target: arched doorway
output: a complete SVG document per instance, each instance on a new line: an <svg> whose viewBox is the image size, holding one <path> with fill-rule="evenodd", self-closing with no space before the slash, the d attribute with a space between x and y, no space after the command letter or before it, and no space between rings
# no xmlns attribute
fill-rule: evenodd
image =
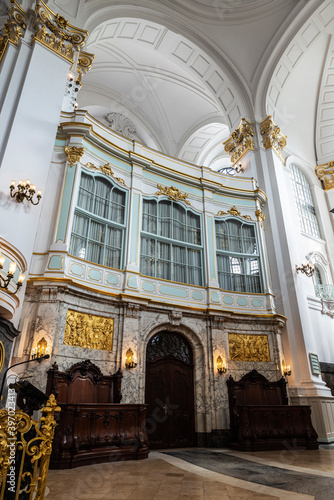
<svg viewBox="0 0 334 500"><path fill-rule="evenodd" d="M185 447L194 446L194 389L193 366L193 352L189 343L180 333L160 332L152 337L147 347L146 364L146 402L148 406L148 414L146 427L149 439L149 445L151 449Z"/></svg>

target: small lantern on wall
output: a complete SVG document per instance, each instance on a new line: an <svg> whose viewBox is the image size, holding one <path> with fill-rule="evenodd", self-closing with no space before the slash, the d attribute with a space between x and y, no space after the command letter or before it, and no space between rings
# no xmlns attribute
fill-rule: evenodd
<svg viewBox="0 0 334 500"><path fill-rule="evenodd" d="M131 369L136 367L137 365L136 359L134 356L134 354L131 348L129 348L126 353L126 362L125 364L127 369Z"/></svg>
<svg viewBox="0 0 334 500"><path fill-rule="evenodd" d="M225 362L222 358L221 356L218 356L216 363L218 373L221 374L223 374L227 372L227 367Z"/></svg>
<svg viewBox="0 0 334 500"><path fill-rule="evenodd" d="M291 371L291 366L289 365L285 365L285 362L283 361L282 365L284 376L290 376L292 372Z"/></svg>

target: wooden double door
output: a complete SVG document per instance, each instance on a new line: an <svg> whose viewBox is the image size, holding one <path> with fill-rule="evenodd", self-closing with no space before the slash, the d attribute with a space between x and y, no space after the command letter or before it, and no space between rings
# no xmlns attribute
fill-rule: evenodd
<svg viewBox="0 0 334 500"><path fill-rule="evenodd" d="M148 406L148 413L146 423L146 429L148 436L150 449L187 447L194 446L194 394L193 359L191 346L182 335L169 332L164 332L158 334L151 339L147 349L146 382L146 402Z"/></svg>

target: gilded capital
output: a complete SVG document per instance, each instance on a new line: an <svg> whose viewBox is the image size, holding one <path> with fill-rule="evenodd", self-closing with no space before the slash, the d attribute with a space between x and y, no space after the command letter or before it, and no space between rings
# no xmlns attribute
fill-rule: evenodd
<svg viewBox="0 0 334 500"><path fill-rule="evenodd" d="M78 147L72 146L74 147L65 147L64 151L67 156L67 159L71 167L80 160L82 156L84 153L84 148L82 147Z"/></svg>
<svg viewBox="0 0 334 500"><path fill-rule="evenodd" d="M36 0L35 13L33 26L35 30L34 40L40 43L70 62L73 63L74 54L82 49L86 41L88 34L88 32L72 25L63 17L55 13L41 0Z"/></svg>
<svg viewBox="0 0 334 500"><path fill-rule="evenodd" d="M316 174L318 177L323 183L324 188L325 190L329 190L334 188L334 161L331 161L327 164L321 165L316 167Z"/></svg>
<svg viewBox="0 0 334 500"><path fill-rule="evenodd" d="M27 13L14 1L16 0L11 0L11 6L8 12L8 18L4 26L3 30L3 34L0 38L0 62L9 43L14 45L18 45L20 38L24 36L27 24Z"/></svg>
<svg viewBox="0 0 334 500"><path fill-rule="evenodd" d="M225 151L229 153L231 157L231 161L234 165L248 150L254 151L254 131L252 125L243 117L239 126L224 143L223 142Z"/></svg>
<svg viewBox="0 0 334 500"><path fill-rule="evenodd" d="M282 133L280 128L274 122L271 115L269 115L261 122L260 127L260 132L262 136L262 142L265 149L273 149L280 157L283 150L287 143L287 137Z"/></svg>
<svg viewBox="0 0 334 500"><path fill-rule="evenodd" d="M173 186L169 187L164 187L159 184L157 186L159 190L159 191L156 192L156 195L164 195L168 197L170 199L174 201L182 201L188 205L190 205L190 203L188 199L188 194L184 193L180 193L182 192L177 188Z"/></svg>

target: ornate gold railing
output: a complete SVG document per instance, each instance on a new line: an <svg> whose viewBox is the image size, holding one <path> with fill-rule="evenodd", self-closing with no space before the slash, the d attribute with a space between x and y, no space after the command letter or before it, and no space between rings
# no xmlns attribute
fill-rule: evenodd
<svg viewBox="0 0 334 500"><path fill-rule="evenodd" d="M8 410L0 410L0 500L10 497L14 500L19 500L24 489L25 494L24 498L38 500L44 499L49 464L56 423L54 413L60 410L53 394L51 394L45 407L41 409L42 416L38 422L22 411L11 409L10 402Z"/></svg>

